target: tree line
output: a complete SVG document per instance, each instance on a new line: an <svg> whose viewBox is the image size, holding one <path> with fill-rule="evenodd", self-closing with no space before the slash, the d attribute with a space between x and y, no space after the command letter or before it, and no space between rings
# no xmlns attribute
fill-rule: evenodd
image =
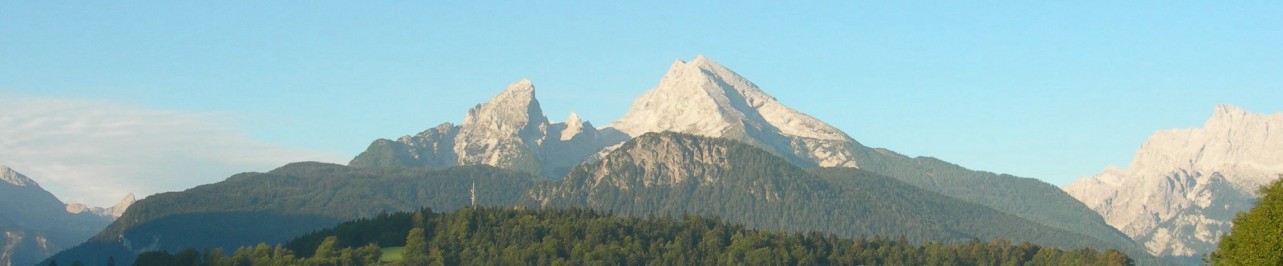
<svg viewBox="0 0 1283 266"><path fill-rule="evenodd" d="M974 240L957 243L926 242L917 245L902 237L895 239L881 237L850 239L819 233L788 233L757 230L701 216L623 217L587 209L555 209L533 210L484 207L461 209L453 212L437 213L429 210L378 215L373 218L355 220L299 237L283 245L242 247L227 255L219 248L199 252L191 248L175 253L159 251L140 254L134 265L500 265L526 264L549 265L855 265L1131 265L1133 260L1119 251L1086 249L1065 250L1026 243L1016 244L1003 240L985 242ZM400 247L400 259L386 260L380 247Z"/></svg>

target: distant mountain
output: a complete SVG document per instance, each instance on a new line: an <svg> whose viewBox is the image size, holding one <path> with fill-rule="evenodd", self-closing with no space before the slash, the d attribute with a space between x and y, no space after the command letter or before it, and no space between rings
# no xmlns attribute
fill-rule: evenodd
<svg viewBox="0 0 1283 266"><path fill-rule="evenodd" d="M1055 186L1033 179L976 171L932 158L910 158L888 150L865 147L835 128L780 103L734 72L702 56L690 62L676 61L657 87L639 98L624 117L607 127L597 128L573 114L564 122L552 123L543 114L530 81L516 81L492 99L469 110L460 126L447 123L397 140L378 139L346 166L309 163L289 165L268 173L244 173L218 183L146 198L88 243L59 255L57 259L101 259L104 254L132 255L143 250L189 247L232 247L260 241L281 242L289 235L384 210L402 210L428 206L442 211L464 206L462 199L494 197L487 205L511 206L521 199L521 206L584 206L631 214L687 212L717 215L756 227L793 231L816 230L854 236L861 234L903 235L916 240L959 241L973 238L1025 240L1054 246L1116 248L1145 263L1149 254L1090 209ZM476 184L478 190L464 189L479 175L492 177ZM565 179L543 186L537 175Z"/></svg>
<svg viewBox="0 0 1283 266"><path fill-rule="evenodd" d="M612 130L599 130L573 113L563 123L550 123L543 113L537 100L533 84L526 79L512 84L488 102L480 104L468 111L461 125L457 126L445 123L412 136L404 136L396 141L381 139L374 141L368 148L348 164L353 167L367 168L376 167L423 167L440 168L465 165L488 165L559 178L573 166L586 160L603 148L627 140L626 136Z"/></svg>
<svg viewBox="0 0 1283 266"><path fill-rule="evenodd" d="M223 248L229 251L237 247L259 243L280 243L307 232L335 225L341 221L373 216L385 212L415 210L426 206L445 211L472 205L485 206L513 206L524 192L537 181L535 176L487 166L458 167L441 170L420 169L358 168L323 163L305 162L286 165L266 173L241 173L217 183L199 186L180 192L168 192L150 196L136 203L121 217L84 244L57 254L52 259L63 265L76 261L92 264L105 263L106 258L113 257L118 264L127 265L132 262L137 253L156 249L176 251L186 248Z"/></svg>
<svg viewBox="0 0 1283 266"><path fill-rule="evenodd" d="M699 56L689 62L675 61L658 85L636 100L624 117L608 126L635 137L648 132L670 131L738 140L764 149L802 167L845 167L856 168L896 178L917 187L982 205L1052 227L1085 234L1121 246L1130 246L1133 253L1140 253L1141 248L1125 235L1108 225L1100 216L1055 186L1038 180L971 170L951 163L928 157L911 158L885 149L866 147L843 132L815 118L788 107L765 93L753 83L729 69L703 56Z"/></svg>
<svg viewBox="0 0 1283 266"><path fill-rule="evenodd" d="M101 207L92 207L79 203L67 204L66 211L73 214L85 213L89 213L101 216L106 216L114 218L117 218L123 215L124 211L136 201L135 195L131 193L122 198L115 206L105 208Z"/></svg>
<svg viewBox="0 0 1283 266"><path fill-rule="evenodd" d="M636 100L624 116L608 126L634 137L647 133L669 131L716 137L723 137L745 142L760 147L803 167L859 167L850 145L860 145L843 132L815 118L787 107L743 77L701 55L690 62L675 61L656 87L648 91Z"/></svg>
<svg viewBox="0 0 1283 266"><path fill-rule="evenodd" d="M827 167L856 168L896 178L914 186L988 207L1056 228L1077 232L1142 253L1142 248L1125 235L1107 224L1100 216L1056 186L1034 179L976 171L929 157L912 158L884 149L866 147L831 125L786 106L737 73L703 56L698 56L689 62L676 60L656 86L638 98L622 118L601 129L586 127L580 134L593 137L582 142L556 141L557 129L568 127L546 122L534 98L533 87L526 81L515 83L490 101L472 109L462 126L442 125L414 136L402 137L399 141L377 140L350 164L355 167L443 167L455 165L486 164L556 177L570 170L567 166L596 160L627 139L647 133L668 131L736 140L761 148L802 168ZM464 142L489 144L477 146L503 152L479 152L490 161L458 158L459 151ZM503 134L459 134L467 127L495 128ZM476 129L467 131L484 132L497 131L490 129ZM496 112L496 106L505 106L504 112Z"/></svg>
<svg viewBox="0 0 1283 266"><path fill-rule="evenodd" d="M1218 238L1227 232L1236 213L1250 209L1257 197L1255 189L1283 175L1283 135L1279 131L1283 126L1283 114L1264 115L1253 114L1235 106L1219 106L1202 128L1158 131L1140 147L1127 169L1109 168L1097 175L1080 179L1064 187L1066 191L1102 215L1108 222L1143 244L1152 254L1184 258L1196 264L1201 256L1215 249Z"/></svg>
<svg viewBox="0 0 1283 266"><path fill-rule="evenodd" d="M35 181L6 166L0 166L0 232L0 266L19 265L32 265L60 251L85 241L112 221L114 217L85 213L71 213L67 211L68 205L63 203L53 195L39 186Z"/></svg>

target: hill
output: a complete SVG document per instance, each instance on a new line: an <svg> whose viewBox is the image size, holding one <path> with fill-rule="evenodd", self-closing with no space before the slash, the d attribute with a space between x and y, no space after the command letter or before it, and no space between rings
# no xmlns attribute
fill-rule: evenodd
<svg viewBox="0 0 1283 266"><path fill-rule="evenodd" d="M306 162L290 164L266 173L248 173L238 174L218 183L199 186L185 191L157 194L136 202L124 215L86 243L55 255L52 259L61 262L79 261L98 262L110 257L123 264L129 264L138 252L157 250L177 251L186 248L224 248L230 250L240 246L263 242L281 243L304 233L335 225L341 221L373 216L387 212L413 210L428 206L444 210L451 210L472 205L512 206L526 189L538 182L535 176L486 166L469 166L441 170L419 169L359 169L338 165Z"/></svg>

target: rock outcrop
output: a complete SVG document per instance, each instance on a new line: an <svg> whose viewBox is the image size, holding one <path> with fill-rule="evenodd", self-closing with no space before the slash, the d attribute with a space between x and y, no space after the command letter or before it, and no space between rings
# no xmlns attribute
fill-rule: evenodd
<svg viewBox="0 0 1283 266"><path fill-rule="evenodd" d="M634 137L645 133L670 131L704 136L730 138L763 148L802 167L859 167L851 149L859 144L838 129L815 118L784 105L751 82L734 72L701 55L689 62L675 61L657 86L639 97L624 116L608 126Z"/></svg>
<svg viewBox="0 0 1283 266"><path fill-rule="evenodd" d="M349 165L356 167L426 167L439 168L464 165L487 165L539 174L551 177L559 177L603 148L626 140L626 136L610 130L598 130L590 123L579 119L577 115L572 113L565 123L551 123L544 115L536 97L534 85L526 79L512 84L490 100L471 108L460 125L445 123L412 136L404 136L395 141L384 139L377 140L364 152L352 160Z"/></svg>
<svg viewBox="0 0 1283 266"><path fill-rule="evenodd" d="M1104 217L1107 222L1132 237L1156 255L1186 258L1192 261L1215 249L1219 237L1228 231L1235 213L1247 210L1254 204L1257 188L1279 177L1283 170L1283 114L1264 115L1253 114L1235 106L1218 106L1213 115L1202 128L1158 131L1140 147L1128 168L1111 167L1094 176L1082 178L1064 187L1065 191L1082 201Z"/></svg>

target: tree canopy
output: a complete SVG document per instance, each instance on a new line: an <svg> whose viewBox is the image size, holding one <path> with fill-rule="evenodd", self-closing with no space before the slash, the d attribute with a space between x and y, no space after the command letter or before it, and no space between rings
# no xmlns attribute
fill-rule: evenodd
<svg viewBox="0 0 1283 266"><path fill-rule="evenodd" d="M1259 192L1262 196L1257 205L1247 212L1240 212L1233 221L1233 226L1229 234L1224 236L1218 245L1218 249L1207 257L1208 263L1214 265L1283 265L1283 175L1270 184L1261 188Z"/></svg>
<svg viewBox="0 0 1283 266"><path fill-rule="evenodd" d="M873 238L848 239L819 233L791 233L756 230L700 216L664 217L622 217L586 209L559 209L529 210L494 208L467 208L449 213L434 213L427 209L414 213L400 213L353 221L297 238L284 246L259 245L239 248L229 256L217 249L200 252L187 250L172 254L162 251L141 254L134 265L362 265L381 264L404 265L793 265L1130 265L1133 261L1124 254L1114 250L1099 251L1092 249L1062 250L1025 243L1015 244L1002 240L984 242L977 240L949 244L933 242L914 244L905 239ZM401 261L379 261L380 246L404 247Z"/></svg>

